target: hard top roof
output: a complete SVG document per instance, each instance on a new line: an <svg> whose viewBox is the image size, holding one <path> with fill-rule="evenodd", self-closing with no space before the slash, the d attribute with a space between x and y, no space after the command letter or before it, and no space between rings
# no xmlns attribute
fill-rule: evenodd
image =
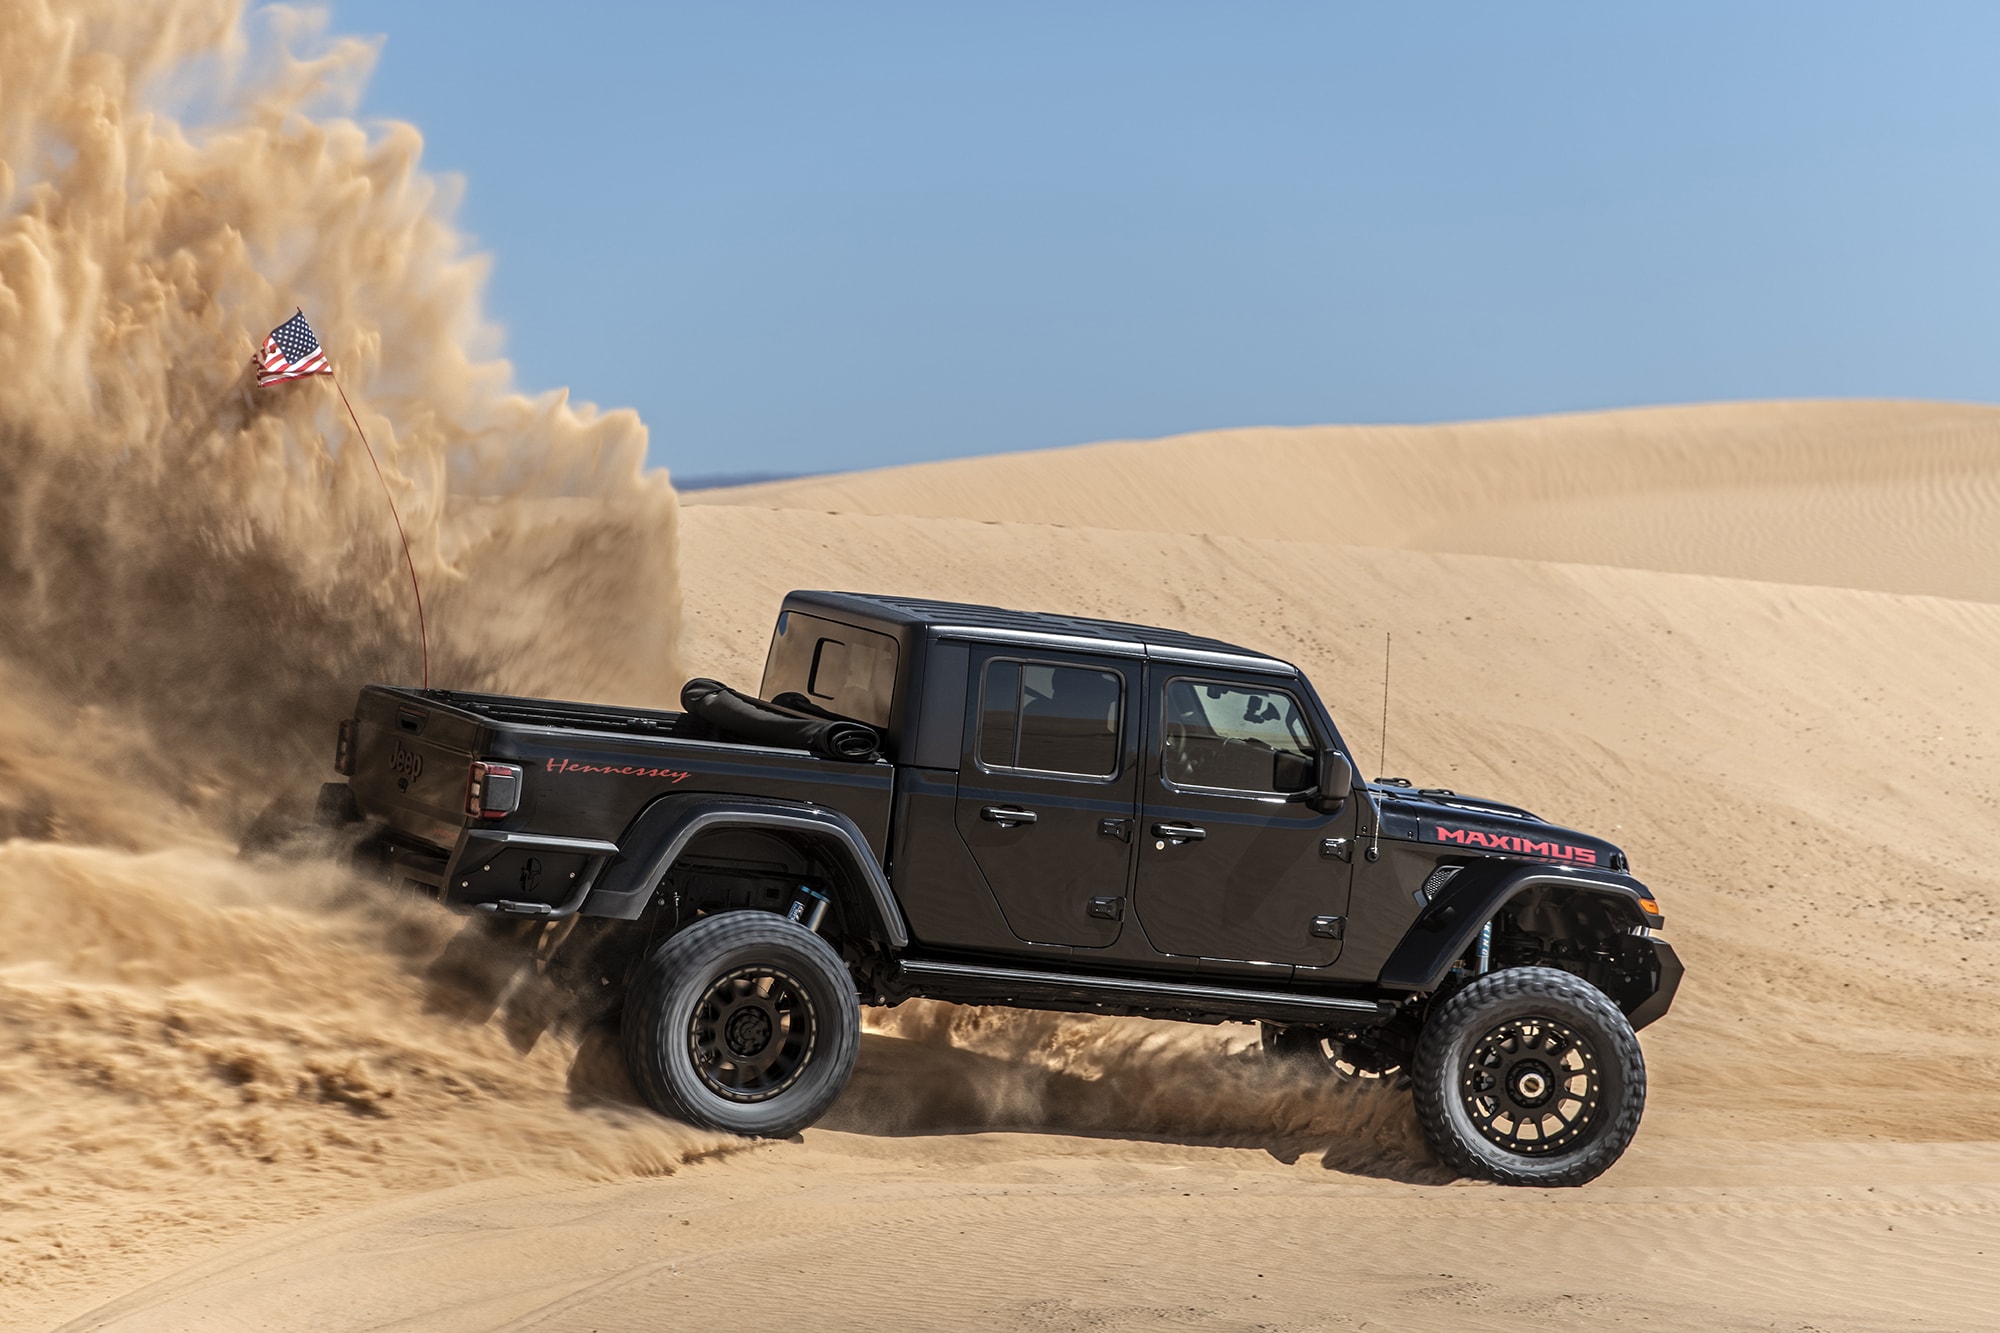
<svg viewBox="0 0 2000 1333"><path fill-rule="evenodd" d="M1240 658L1267 669L1295 670L1291 665L1269 655L1223 641L1166 628L1045 612L1027 612L975 604L955 603L918 598L821 591L795 591L787 595L786 603L868 613L886 623L930 628L996 631L1001 635L1040 635L1101 641L1106 645L1141 645L1151 656L1193 658L1204 653Z"/></svg>

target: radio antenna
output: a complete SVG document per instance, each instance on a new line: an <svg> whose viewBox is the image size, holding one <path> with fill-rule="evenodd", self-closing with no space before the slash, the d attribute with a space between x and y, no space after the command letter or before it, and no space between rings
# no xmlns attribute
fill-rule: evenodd
<svg viewBox="0 0 2000 1333"><path fill-rule="evenodd" d="M1383 676L1383 701L1378 764L1378 780L1386 771L1386 756L1387 726L1389 711L1391 643L1392 639L1390 632L1385 631L1384 669Z"/></svg>

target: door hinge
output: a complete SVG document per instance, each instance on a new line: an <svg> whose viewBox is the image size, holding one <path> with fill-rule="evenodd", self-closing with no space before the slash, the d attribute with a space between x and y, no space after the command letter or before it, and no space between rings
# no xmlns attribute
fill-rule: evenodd
<svg viewBox="0 0 2000 1333"><path fill-rule="evenodd" d="M1124 898L1116 896L1109 897L1094 897L1089 900L1088 913L1091 918L1114 920L1121 920Z"/></svg>
<svg viewBox="0 0 2000 1333"><path fill-rule="evenodd" d="M1342 837L1332 837L1321 840L1320 853L1321 857L1351 863L1352 844L1350 839Z"/></svg>
<svg viewBox="0 0 2000 1333"><path fill-rule="evenodd" d="M1345 919L1340 916L1317 916L1312 919L1310 926L1310 934L1317 938L1340 940L1344 938Z"/></svg>
<svg viewBox="0 0 2000 1333"><path fill-rule="evenodd" d="M1123 818L1104 818L1098 822L1097 831L1100 836L1114 837L1120 841L1129 843L1131 835L1131 820Z"/></svg>

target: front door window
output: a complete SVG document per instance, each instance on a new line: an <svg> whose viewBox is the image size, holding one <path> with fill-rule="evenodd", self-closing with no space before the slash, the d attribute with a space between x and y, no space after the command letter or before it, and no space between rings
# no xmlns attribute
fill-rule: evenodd
<svg viewBox="0 0 2000 1333"><path fill-rule="evenodd" d="M1170 681L1166 689L1162 755L1164 777L1176 786L1265 795L1293 795L1313 787L1316 746L1297 699L1285 690L1181 678Z"/></svg>

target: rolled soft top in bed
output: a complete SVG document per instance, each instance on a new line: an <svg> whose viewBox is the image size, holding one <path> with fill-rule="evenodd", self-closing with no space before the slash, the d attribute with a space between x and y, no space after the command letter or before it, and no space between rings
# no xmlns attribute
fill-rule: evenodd
<svg viewBox="0 0 2000 1333"><path fill-rule="evenodd" d="M881 734L864 724L814 710L813 716L742 693L712 679L698 678L687 681L680 696L685 710L730 736L754 743L806 749L823 758L852 762L870 762L881 756Z"/></svg>

